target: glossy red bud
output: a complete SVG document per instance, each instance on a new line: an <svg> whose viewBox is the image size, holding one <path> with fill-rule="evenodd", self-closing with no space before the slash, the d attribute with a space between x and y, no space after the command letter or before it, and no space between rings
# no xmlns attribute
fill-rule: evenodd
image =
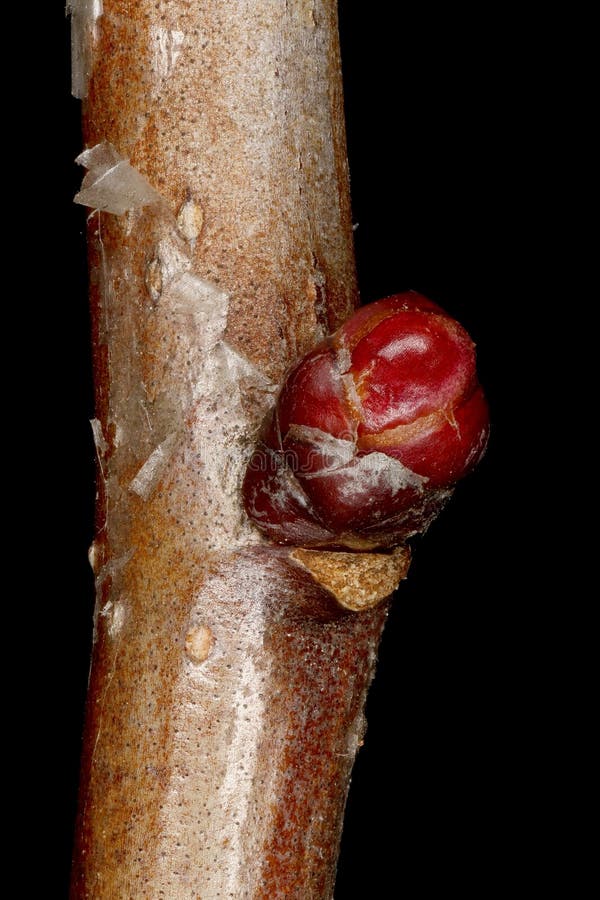
<svg viewBox="0 0 600 900"><path fill-rule="evenodd" d="M436 304L415 292L391 296L358 310L341 328L311 351L289 372L258 447L251 458L243 485L245 509L256 525L277 542L308 546L362 549L391 547L426 529L448 498L456 481L472 469L484 453L489 431L488 408L476 375L474 345L466 331Z"/></svg>

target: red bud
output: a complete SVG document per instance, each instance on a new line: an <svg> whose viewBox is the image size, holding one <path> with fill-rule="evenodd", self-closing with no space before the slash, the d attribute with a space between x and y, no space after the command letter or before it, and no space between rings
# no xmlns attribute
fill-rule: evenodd
<svg viewBox="0 0 600 900"><path fill-rule="evenodd" d="M361 549L393 546L428 527L448 498L455 483L477 463L485 450L489 429L487 404L476 377L474 345L465 330L436 304L415 292L392 296L360 309L336 332L303 358L288 374L263 438L252 456L243 485L245 508L257 525L275 541L310 546Z"/></svg>

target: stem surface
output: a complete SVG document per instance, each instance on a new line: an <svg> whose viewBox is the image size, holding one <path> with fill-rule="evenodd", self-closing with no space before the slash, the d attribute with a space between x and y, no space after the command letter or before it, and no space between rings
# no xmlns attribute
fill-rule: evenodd
<svg viewBox="0 0 600 900"><path fill-rule="evenodd" d="M334 0L139 1L103 0L103 12L86 30L90 77L83 85L85 146L110 144L163 198L148 205L134 199L126 176L110 188L133 204L123 216L97 211L88 219L96 395L94 430L98 454L97 536L90 553L97 586L94 652L89 692L72 898L331 898L342 820L352 764L364 730L362 710L386 613L385 605L358 614L346 612L287 551L265 543L244 518L239 483L257 431L285 369L349 314L357 300L345 144L336 9Z"/></svg>

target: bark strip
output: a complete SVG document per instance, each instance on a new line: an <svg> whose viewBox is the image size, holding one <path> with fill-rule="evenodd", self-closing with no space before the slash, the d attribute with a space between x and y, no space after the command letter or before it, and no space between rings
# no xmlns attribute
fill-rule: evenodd
<svg viewBox="0 0 600 900"><path fill-rule="evenodd" d="M285 551L266 544L246 522L239 498L240 477L262 418L286 367L344 319L357 301L345 145L336 10L334 0L169 0L104 0L79 7L78 41L84 33L89 77L78 75L84 102L84 130L95 206L128 209L123 214L93 211L88 219L96 394L94 429L98 455L97 536L91 552L97 587L94 653L90 684L72 898L331 898L342 818L352 763L363 732L362 710L385 617L385 605L357 614L345 610Z"/></svg>

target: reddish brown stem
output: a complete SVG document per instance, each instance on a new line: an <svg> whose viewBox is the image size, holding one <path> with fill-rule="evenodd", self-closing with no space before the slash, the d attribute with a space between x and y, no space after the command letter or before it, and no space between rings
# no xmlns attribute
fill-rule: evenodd
<svg viewBox="0 0 600 900"><path fill-rule="evenodd" d="M98 534L91 553L97 580L96 637L89 695L72 898L157 897L326 898L332 895L342 816L353 759L361 740L363 704L372 673L386 607L349 614L295 559L260 539L244 517L239 494L240 474L275 386L290 363L343 320L356 301L336 15L334 0L160 2L105 0L91 43L91 71L84 108L86 146L109 142L163 198L150 206L132 202L126 214L92 213L89 232L97 410L95 428L99 461Z"/></svg>

